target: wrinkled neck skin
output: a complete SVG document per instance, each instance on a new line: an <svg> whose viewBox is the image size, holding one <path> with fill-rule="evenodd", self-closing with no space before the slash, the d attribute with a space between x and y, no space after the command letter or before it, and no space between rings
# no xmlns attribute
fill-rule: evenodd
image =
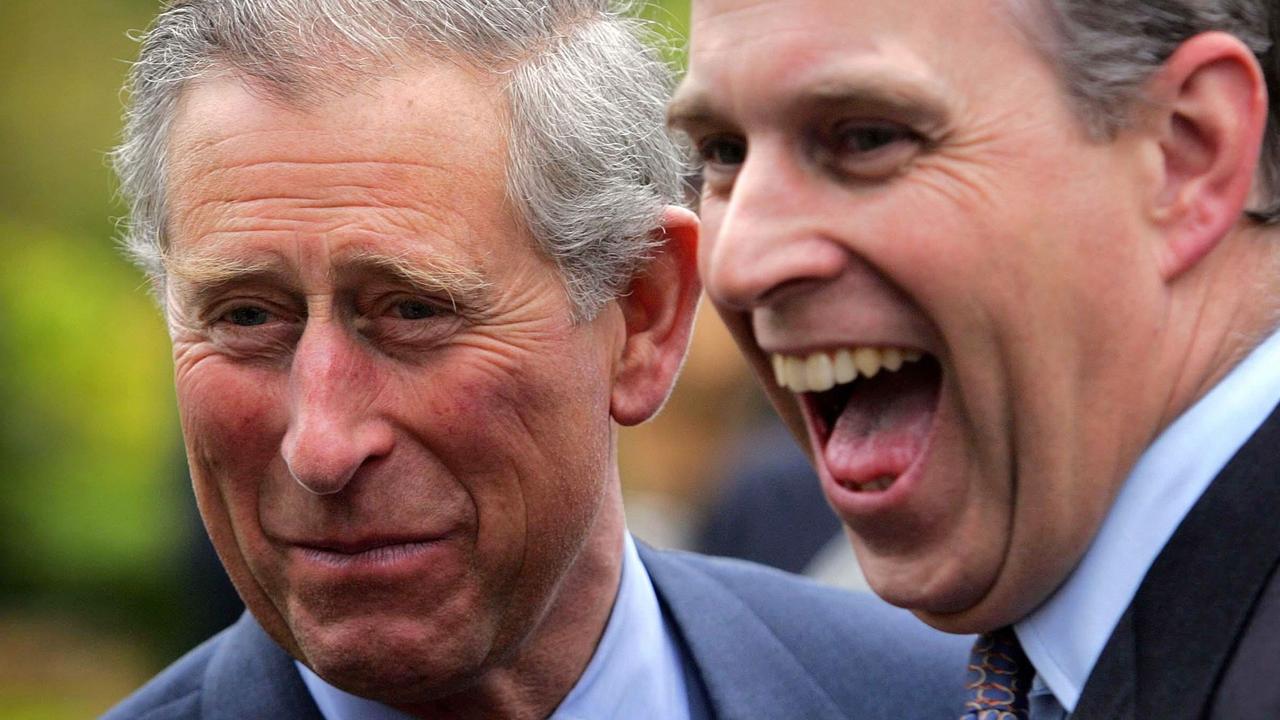
<svg viewBox="0 0 1280 720"><path fill-rule="evenodd" d="M497 718L516 720L540 720L549 717L575 686L591 660L607 624L620 583L625 526L617 469L603 500L593 528L575 562L555 590L555 596L540 622L507 658L497 658L491 668L473 684L421 705L400 705L396 708L422 720L483 720Z"/></svg>
<svg viewBox="0 0 1280 720"><path fill-rule="evenodd" d="M1208 392L1246 356L1280 325L1280 229L1242 221L1202 262L1172 283L1166 313L1166 328L1161 355L1165 360L1167 376L1162 386L1170 389L1149 442Z"/></svg>

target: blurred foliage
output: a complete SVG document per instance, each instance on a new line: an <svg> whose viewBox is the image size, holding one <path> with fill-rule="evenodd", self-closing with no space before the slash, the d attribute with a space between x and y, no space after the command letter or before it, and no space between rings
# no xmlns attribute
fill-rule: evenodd
<svg viewBox="0 0 1280 720"><path fill-rule="evenodd" d="M106 155L119 136L120 87L136 47L128 31L142 29L159 7L157 0L98 0L70 3L41 0L0 0L0 165L0 483L0 705L6 718L86 717L104 709L191 642L190 617L202 600L189 586L186 567L197 527L189 510L164 326L137 273L114 248L115 221L124 211L115 199ZM672 39L663 48L669 59L680 63L689 0L671 0L643 10Z"/></svg>
<svg viewBox="0 0 1280 720"><path fill-rule="evenodd" d="M34 0L0 0L0 26L6 30L0 49L0 376L0 541L0 703L5 718L85 717L101 710L187 637L178 603L182 583L180 553L190 531L183 524L182 470L164 327L136 272L114 252L113 239L119 209L105 157L118 136L119 89L135 46L125 31L144 26L157 3L143 0L96 0L91 3L51 3Z"/></svg>

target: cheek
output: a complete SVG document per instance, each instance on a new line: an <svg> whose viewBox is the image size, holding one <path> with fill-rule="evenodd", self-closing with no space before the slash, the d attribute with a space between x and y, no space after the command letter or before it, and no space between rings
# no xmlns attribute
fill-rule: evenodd
<svg viewBox="0 0 1280 720"><path fill-rule="evenodd" d="M275 373L224 364L214 357L189 367L178 375L176 389L195 497L210 540L241 597L273 636L292 644L284 623L268 595L280 596L279 579L272 553L261 543L260 498L263 483L267 481L287 422L282 381Z"/></svg>
<svg viewBox="0 0 1280 720"><path fill-rule="evenodd" d="M609 394L604 370L594 357L595 348L579 349L558 344L549 348L527 349L497 357L487 355L462 358L431 376L409 379L416 389L409 393L417 406L404 414L415 419L421 434L431 437L430 446L442 446L458 454L466 453L467 466L482 467L504 460L521 466L535 454L555 457L554 448L578 445L572 440L586 440L608 424Z"/></svg>
<svg viewBox="0 0 1280 720"><path fill-rule="evenodd" d="M460 367L446 389L437 385L419 392L417 434L468 491L479 515L481 556L506 557L528 542L525 552L535 554L583 534L609 476L609 399L603 369L589 360L571 360L594 355L587 350L554 348L520 354L515 362L491 363L472 359Z"/></svg>
<svg viewBox="0 0 1280 720"><path fill-rule="evenodd" d="M278 453L287 420L279 380L274 373L228 366L211 359L178 377L177 396L194 490L204 521L220 552L225 556L233 539L227 531L242 535L248 526L258 524L258 500L260 487Z"/></svg>
<svg viewBox="0 0 1280 720"><path fill-rule="evenodd" d="M221 478L233 469L252 465L276 454L287 424L286 403L281 393L282 379L273 372L226 366L210 359L207 364L180 377L177 386L177 396L184 433L194 461L202 468Z"/></svg>

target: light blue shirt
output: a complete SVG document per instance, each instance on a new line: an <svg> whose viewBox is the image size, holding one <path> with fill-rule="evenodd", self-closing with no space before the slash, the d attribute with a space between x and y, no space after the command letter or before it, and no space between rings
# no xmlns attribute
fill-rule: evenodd
<svg viewBox="0 0 1280 720"><path fill-rule="evenodd" d="M684 658L678 647L673 629L664 615L649 577L629 532L626 536L620 584L610 617L595 653L580 679L553 714L550 720L598 720L603 717L621 720L650 720L654 718L689 720L690 714L685 678ZM303 665L294 662L325 720L412 720L411 716L379 703L352 695L329 684Z"/></svg>
<svg viewBox="0 0 1280 720"><path fill-rule="evenodd" d="M1041 607L1015 625L1015 632L1037 672L1036 683L1045 685L1068 712L1074 710L1085 683L1114 628L1132 600L1152 563L1210 483L1280 402L1280 331L1270 336L1203 397L1160 434L1156 441L1144 452L1120 490L1089 549L1067 580Z"/></svg>

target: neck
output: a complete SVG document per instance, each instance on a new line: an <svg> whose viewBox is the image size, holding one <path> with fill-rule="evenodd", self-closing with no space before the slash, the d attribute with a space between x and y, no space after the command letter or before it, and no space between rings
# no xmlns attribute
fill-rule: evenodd
<svg viewBox="0 0 1280 720"><path fill-rule="evenodd" d="M1160 428L1166 427L1214 386L1280 324L1280 230L1243 223L1196 267L1179 279L1166 319L1170 331L1164 349L1174 380L1161 415Z"/></svg>
<svg viewBox="0 0 1280 720"><path fill-rule="evenodd" d="M397 708L422 720L479 720L499 717L514 720L541 720L550 716L577 683L592 658L608 622L620 584L625 526L618 482L614 482L604 498L592 530L568 572L553 591L555 597L535 629L505 658L500 659L478 681L455 693L423 705L403 706Z"/></svg>

